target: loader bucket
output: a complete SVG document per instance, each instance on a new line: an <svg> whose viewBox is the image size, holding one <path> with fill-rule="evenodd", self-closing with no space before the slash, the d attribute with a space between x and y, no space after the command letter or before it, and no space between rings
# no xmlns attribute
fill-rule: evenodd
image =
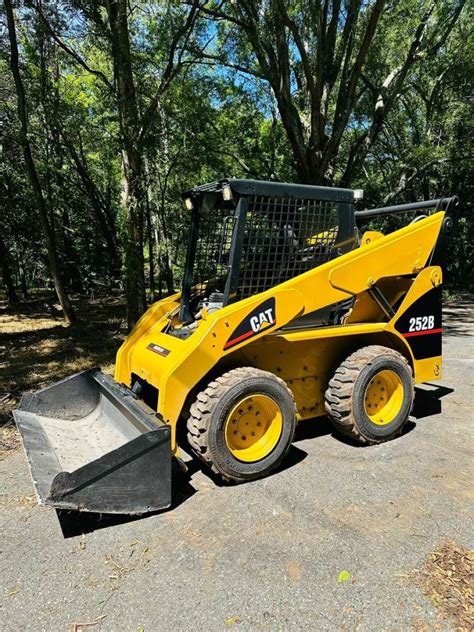
<svg viewBox="0 0 474 632"><path fill-rule="evenodd" d="M99 371L95 369L76 374L48 387L33 393L26 393L14 413L15 420L20 431L40 504L51 505L58 508L105 513L119 513L138 514L166 508L171 505L171 467L170 428L160 421L154 412L125 387Z"/></svg>

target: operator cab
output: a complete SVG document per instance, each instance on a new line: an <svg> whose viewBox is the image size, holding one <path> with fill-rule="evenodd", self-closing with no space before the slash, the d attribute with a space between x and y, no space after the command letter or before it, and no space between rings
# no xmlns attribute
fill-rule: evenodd
<svg viewBox="0 0 474 632"><path fill-rule="evenodd" d="M351 250L358 243L354 211L354 191L347 189L250 180L228 179L196 187L183 194L184 204L191 214L191 220L179 316L180 326L173 334L185 338L196 326L203 309L209 313L236 301L261 293Z"/></svg>

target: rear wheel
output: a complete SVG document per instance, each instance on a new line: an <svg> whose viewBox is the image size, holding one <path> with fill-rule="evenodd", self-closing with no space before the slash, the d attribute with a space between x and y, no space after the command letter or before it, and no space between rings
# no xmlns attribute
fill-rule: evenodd
<svg viewBox="0 0 474 632"><path fill-rule="evenodd" d="M247 367L232 370L210 383L206 389L200 393L191 408L188 423L188 440L196 455L226 480L240 482L261 478L279 465L288 451L293 439L296 423L295 406L292 394L283 380L269 372Z"/></svg>
<svg viewBox="0 0 474 632"><path fill-rule="evenodd" d="M411 410L414 398L414 388L411 370L406 359L395 350L383 346L373 345L361 349L349 356L339 367L330 382L326 394L326 409L335 429L361 443L379 443L393 438L401 433Z"/></svg>

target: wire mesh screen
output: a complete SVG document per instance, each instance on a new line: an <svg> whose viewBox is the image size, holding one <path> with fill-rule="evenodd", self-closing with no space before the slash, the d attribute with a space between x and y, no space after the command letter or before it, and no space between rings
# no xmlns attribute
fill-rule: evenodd
<svg viewBox="0 0 474 632"><path fill-rule="evenodd" d="M235 220L233 209L217 207L199 219L199 236L196 247L196 252L194 260L193 281L194 285L192 293L193 297L200 296L210 289L223 291L228 272L230 251L232 236Z"/></svg>
<svg viewBox="0 0 474 632"><path fill-rule="evenodd" d="M244 241L238 281L238 298L244 298L268 289L324 263L334 257L339 224L337 207L333 202L275 197L252 196L247 213Z"/></svg>

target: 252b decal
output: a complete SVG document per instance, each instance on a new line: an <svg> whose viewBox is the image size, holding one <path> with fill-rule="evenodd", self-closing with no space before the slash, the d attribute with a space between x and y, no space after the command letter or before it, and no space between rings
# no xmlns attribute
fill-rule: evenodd
<svg viewBox="0 0 474 632"><path fill-rule="evenodd" d="M436 287L431 290L422 296L410 306L404 314L396 321L395 326L396 330L406 339L412 350L414 357L418 360L437 356L441 355L442 333L441 310L441 287Z"/></svg>
<svg viewBox="0 0 474 632"><path fill-rule="evenodd" d="M423 331L427 330L434 329L434 322L435 318L433 314L428 316L413 317L409 319L409 328L408 332L414 332Z"/></svg>

